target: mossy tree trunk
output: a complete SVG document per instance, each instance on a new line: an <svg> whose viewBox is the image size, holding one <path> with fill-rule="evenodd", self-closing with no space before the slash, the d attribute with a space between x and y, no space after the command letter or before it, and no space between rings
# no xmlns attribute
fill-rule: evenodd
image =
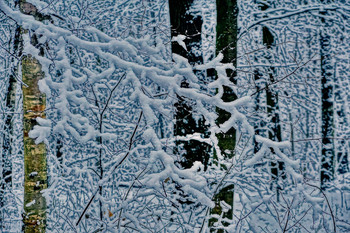
<svg viewBox="0 0 350 233"><path fill-rule="evenodd" d="M47 188L46 150L45 143L35 144L34 140L29 137L29 132L36 124L36 118L38 117L45 118L45 97L40 92L38 86L38 82L44 75L41 70L41 66L38 61L30 56L27 56L22 59L22 81L28 85L28 87L23 89L23 96L24 126L23 130L24 136L24 159L25 177L24 200L24 232L32 233L33 232L45 232L46 214L46 201L41 192L42 190Z"/></svg>
<svg viewBox="0 0 350 233"><path fill-rule="evenodd" d="M238 9L237 0L217 0L216 3L217 8L216 47L217 55L220 51L224 56L222 62L225 63L231 63L236 67L237 61L237 45L238 25L237 25ZM218 193L214 197L215 206L211 211L211 213L221 215L223 210L219 203L223 201L232 208L222 215L228 219L233 219L234 185L228 185L228 186L221 188ZM218 145L224 158L233 158L236 144L236 131L233 127L225 133L220 133L216 135L218 139ZM238 98L231 88L224 86L224 93L222 97L224 102L231 102ZM231 115L223 109L217 108L218 118L216 123L220 125L229 119ZM236 72L228 69L226 72L231 82L236 83ZM210 226L214 225L215 220L211 219L209 223ZM225 231L220 229L216 232L223 232Z"/></svg>
<svg viewBox="0 0 350 233"><path fill-rule="evenodd" d="M24 226L24 232L28 233L45 232L46 228L46 201L41 192L42 190L47 188L47 168L46 147L44 143L36 144L33 139L29 137L29 132L36 124L36 118L38 117L45 118L45 113L46 99L44 95L39 92L38 81L44 77L39 61L30 55L22 57L22 81L29 86L25 87L22 87L23 99L23 120L24 154L24 214L23 218ZM43 20L43 15L37 12L37 10L35 6L22 0L20 3L20 9L22 13L34 16L36 20ZM43 48L40 48L37 43L37 35L33 34L31 38L31 43L40 49L42 55L43 53Z"/></svg>

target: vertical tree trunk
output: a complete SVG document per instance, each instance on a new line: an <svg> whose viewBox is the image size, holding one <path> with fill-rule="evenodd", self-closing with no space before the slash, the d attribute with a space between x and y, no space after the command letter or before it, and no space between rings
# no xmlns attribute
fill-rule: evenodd
<svg viewBox="0 0 350 233"><path fill-rule="evenodd" d="M330 181L334 178L334 156L335 158L334 149L334 110L333 103L334 97L333 88L334 70L334 66L331 55L332 48L331 41L331 37L326 30L331 27L330 22L322 17L321 19L323 26L322 30L320 34L320 38L321 72L321 92L322 111L321 115L322 125L321 123L322 131L322 142L321 165L320 179L321 181L321 188L324 189L328 186ZM323 0L322 3L329 3L329 0ZM320 13L324 15L328 15L325 11Z"/></svg>
<svg viewBox="0 0 350 233"><path fill-rule="evenodd" d="M44 143L35 144L34 140L29 137L29 132L36 124L36 118L38 117L45 118L45 110L46 100L44 95L39 92L38 81L44 77L44 74L41 69L41 66L37 59L29 55L22 58L22 81L29 86L22 88L23 98L23 111L24 156L24 212L23 220L24 224L24 232L28 233L45 232L46 224L46 201L41 192L42 190L47 188L47 183L46 148ZM24 1L20 1L20 9L22 13L31 15L40 20L42 16L33 5ZM34 46L38 46L35 33L31 39Z"/></svg>
<svg viewBox="0 0 350 233"><path fill-rule="evenodd" d="M193 4L193 0L169 0L169 5L171 29L171 36L174 37L181 35L187 36L184 42L186 45L187 51L175 41L172 42L172 52L187 58L191 65L199 64L203 63L202 54L198 55L198 51L201 47L201 29L203 21L201 17L191 15L188 11ZM176 111L175 116L176 122L174 128L174 136L185 136L190 134L199 133L204 137L208 137L207 127L205 126L203 117L199 117L199 121L194 118L191 105L194 105L190 101L178 95L178 101L175 105ZM209 158L210 146L206 143L195 140L184 141L176 141L176 148L183 152L176 152L182 155L181 165L185 168L190 168L195 161L200 161L207 168ZM188 87L186 80L183 80L182 87ZM194 72L199 76L202 75L198 72Z"/></svg>
<svg viewBox="0 0 350 233"><path fill-rule="evenodd" d="M237 60L237 30L238 32L237 24L238 8L236 0L217 0L217 20L216 35L217 33L216 49L217 53L221 52L224 56L222 63L232 63L235 67L237 63L236 58ZM219 146L221 150L223 155L228 158L234 157L233 156L236 140L236 132L234 128L232 128L226 133L218 134ZM229 102L233 101L238 98L231 88L224 86L224 93L222 98L224 102ZM222 124L230 118L230 113L218 108L217 111L219 116L217 122L218 124ZM235 77L237 73L227 69L227 75L230 79L231 82L236 83Z"/></svg>
<svg viewBox="0 0 350 233"><path fill-rule="evenodd" d="M225 63L232 63L235 67L237 63L237 41L238 27L237 23L238 11L237 0L217 0L216 3L217 8L216 45L216 49L217 53L221 52L224 56L222 62ZM229 219L233 219L233 207L234 185L228 185L219 191L219 193L214 197L215 205L211 212L218 215L222 214L222 209L219 202L223 201L229 205L231 209L222 215ZM232 128L225 133L221 133L216 135L218 139L218 145L224 158L233 158L236 144L236 130ZM231 88L224 86L224 93L222 98L224 102L230 102L238 98ZM221 124L229 119L231 115L223 109L217 108L218 118L216 123ZM236 83L236 71L227 70L227 75L232 83ZM210 220L210 225L213 225L214 221ZM224 232L223 230L219 230L216 232Z"/></svg>
<svg viewBox="0 0 350 233"><path fill-rule="evenodd" d="M266 90L266 94L267 112L269 117L271 117L269 136L270 139L276 141L282 141L279 107L278 100L279 102L278 92L267 86ZM281 189L278 181L280 177L284 177L283 171L284 169L284 163L280 161L276 162L274 160L271 164L271 172L272 178L275 182L275 187L277 190L277 200L279 200L279 189ZM274 43L274 36L267 27L262 27L263 38L263 42L267 47L268 50ZM275 73L275 69L272 67L270 67L268 76L269 78L269 83L274 83L275 81L274 77ZM265 58L271 59L269 55ZM272 148L271 151L273 154L275 153Z"/></svg>
<svg viewBox="0 0 350 233"><path fill-rule="evenodd" d="M34 140L29 137L28 133L36 124L36 118L38 117L45 118L45 97L40 92L37 83L44 75L41 70L41 66L38 61L30 56L27 56L22 59L22 81L28 85L28 87L23 89L24 133L24 157L25 177L24 200L24 208L25 212L24 221L24 232L45 232L45 226L46 218L45 214L46 208L46 202L44 197L42 196L41 191L47 187L46 154L46 149L44 143L35 144Z"/></svg>
<svg viewBox="0 0 350 233"><path fill-rule="evenodd" d="M265 110L265 106L262 99L262 92L261 90L265 87L262 85L265 85L263 80L262 75L259 69L255 69L254 74L254 79L256 88L255 105L255 112L256 120L254 126L255 135L259 135L263 136L265 130L262 128L264 128L266 124L263 119L263 117L260 112L266 111ZM256 141L255 136L253 140L254 146L254 153L257 153L260 149L260 145Z"/></svg>
<svg viewBox="0 0 350 233"><path fill-rule="evenodd" d="M270 139L276 141L281 141L282 139L279 110L279 106L278 102L279 100L277 91L272 89L267 86L266 89L266 100L268 117L271 117L269 136ZM271 184L271 188L276 187L277 201L279 200L279 191L281 188L278 181L280 177L285 178L284 169L284 164L281 160L276 162L274 161L270 163L271 169L272 180L275 181ZM263 26L262 29L263 44L266 45L268 51L274 44L275 40L274 36L271 32L269 28ZM275 71L274 67L270 67L268 73L269 80L265 80L269 83L275 83L275 78L274 80ZM260 1L261 6L259 8L263 11L267 10L270 6ZM267 52L266 60L271 60L271 55ZM273 149L270 150L273 154L275 153Z"/></svg>
<svg viewBox="0 0 350 233"><path fill-rule="evenodd" d="M280 141L282 140L281 133L281 129L279 113L278 98L278 93L275 91L267 87L266 92L267 104L267 108L268 116L271 117L271 125L269 133L269 138L272 140L276 141ZM278 191L280 188L278 182L278 180L282 174L284 169L284 165L283 162L279 161L277 162L271 162L271 169L272 179L275 181L277 190L277 198L278 196ZM274 81L273 74L271 73L269 74L270 80L272 84ZM273 154L275 153L272 148L271 151Z"/></svg>

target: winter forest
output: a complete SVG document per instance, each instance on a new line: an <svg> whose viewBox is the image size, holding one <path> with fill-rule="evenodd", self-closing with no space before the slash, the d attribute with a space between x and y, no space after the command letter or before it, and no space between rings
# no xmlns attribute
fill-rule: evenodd
<svg viewBox="0 0 350 233"><path fill-rule="evenodd" d="M33 233L44 232L65 233L130 232L261 233L350 233L350 0L0 0L0 233Z"/></svg>

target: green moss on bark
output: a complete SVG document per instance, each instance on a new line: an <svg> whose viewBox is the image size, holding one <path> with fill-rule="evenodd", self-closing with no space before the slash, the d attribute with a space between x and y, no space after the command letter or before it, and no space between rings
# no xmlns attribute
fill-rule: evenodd
<svg viewBox="0 0 350 233"><path fill-rule="evenodd" d="M44 143L36 144L33 139L29 138L29 131L35 126L37 117L45 118L45 96L40 93L38 86L38 82L43 76L39 62L34 58L27 56L22 61L22 76L23 82L27 84L27 88L23 87L23 106L24 116L23 120L24 124L24 166L25 170L24 197L24 233L30 233L45 232L46 218L46 201L41 192L43 189L47 188L46 151Z"/></svg>

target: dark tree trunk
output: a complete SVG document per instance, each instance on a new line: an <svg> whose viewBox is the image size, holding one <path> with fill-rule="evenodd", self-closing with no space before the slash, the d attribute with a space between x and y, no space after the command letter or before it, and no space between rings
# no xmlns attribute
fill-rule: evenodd
<svg viewBox="0 0 350 233"><path fill-rule="evenodd" d="M255 135L258 135L263 136L265 129L264 131L265 123L263 117L261 113L265 111L265 107L262 94L262 91L266 82L264 82L262 75L259 69L255 69L254 74L254 80L256 89L255 104L255 109L254 107L256 119L254 126ZM254 139L254 153L257 153L260 149L261 145L257 142L255 138Z"/></svg>
<svg viewBox="0 0 350 233"><path fill-rule="evenodd" d="M217 33L216 49L217 53L221 52L224 56L222 62L225 63L232 63L235 67L237 63L236 58L237 60L237 30L238 32L237 23L238 9L236 1L226 0L217 0L217 20L216 35ZM219 141L219 145L221 152L225 157L229 158L233 157L236 141L236 132L234 128L231 128L228 132L216 135ZM222 98L224 102L229 102L233 101L237 99L236 95L231 88L224 86L224 93ZM218 117L217 123L222 124L230 118L231 114L219 108L217 109ZM227 75L233 83L236 83L236 72L230 71L232 70L227 70Z"/></svg>
<svg viewBox="0 0 350 233"><path fill-rule="evenodd" d="M267 107L267 111L268 115L271 119L270 124L269 139L280 142L281 140L282 142L281 129L279 112L278 97L278 93L270 88L267 88L266 91ZM278 181L280 177L284 177L283 171L284 169L284 163L280 161L276 161L278 162L273 161L272 163L271 161L271 169L272 179L275 180L277 191L277 198L278 196L278 191L281 187L279 186ZM274 69L271 69L271 73L269 74L270 82L271 83L275 82L274 77ZM272 148L271 151L274 155L275 153L273 149Z"/></svg>
<svg viewBox="0 0 350 233"><path fill-rule="evenodd" d="M282 141L281 126L280 120L278 92L275 90L267 86L266 91L266 100L268 117L271 118L270 125L269 138L274 141L278 141L278 142ZM284 163L281 161L274 161L270 163L271 167L271 172L272 178L275 182L274 181L277 191L277 201L279 197L278 193L281 188L278 181L282 176L284 179ZM267 27L262 27L263 38L263 42L269 50L273 45L275 40L273 35ZM269 79L266 83L275 83L275 69L272 67L270 67L268 75ZM267 60L271 59L270 55L267 55ZM274 155L275 153L272 148L271 151Z"/></svg>
<svg viewBox="0 0 350 233"><path fill-rule="evenodd" d="M237 63L237 43L238 25L237 25L238 9L237 0L216 0L217 12L217 21L216 32L217 36L216 43L216 51L223 54L223 63L232 63L235 67ZM219 202L223 201L229 205L231 209L222 215L226 218L231 219L233 218L234 189L232 184L222 188L214 198L215 206L210 213L220 215L222 212L222 208ZM225 133L221 133L216 135L218 139L218 145L222 155L226 158L233 158L236 144L236 131L233 127ZM224 102L230 102L236 100L237 96L231 88L224 86L224 92L222 98ZM218 117L217 124L221 124L228 120L231 116L231 114L222 109L217 108ZM231 70L225 70L231 82L236 83L236 72ZM209 224L212 226L216 220L211 219ZM219 230L216 232L224 232L224 230Z"/></svg>
<svg viewBox="0 0 350 233"><path fill-rule="evenodd" d="M187 51L176 42L172 42L172 52L187 58L191 65L199 64L203 63L202 55L198 55L196 51L201 49L201 35L202 19L199 15L195 17L187 12L193 4L193 0L169 0L170 17L171 27L171 36L174 37L180 35L186 36L185 42L187 49ZM208 137L207 127L205 126L203 117L199 117L199 121L195 119L193 113L193 108L191 107L194 103L178 95L178 100L175 105L176 111L175 116L176 122L174 128L174 136L184 136L195 133L199 133L204 137ZM176 143L178 151L176 153L180 154L182 159L179 163L185 168L190 168L196 160L204 163L205 169L207 168L211 146L206 143L195 140L183 141L178 140ZM181 84L184 87L188 87L186 80L183 80ZM198 72L194 72L199 76L202 75Z"/></svg>
<svg viewBox="0 0 350 233"><path fill-rule="evenodd" d="M271 118L270 124L269 139L276 141L281 141L282 139L280 117L279 106L278 102L279 100L277 91L273 89L266 85L266 100L268 117ZM276 187L277 195L277 202L279 199L279 191L281 188L278 181L281 177L285 179L284 168L284 163L281 161L273 161L270 163L271 169L271 174L274 181L271 185L271 188ZM275 42L275 38L273 34L268 27L263 26L262 29L263 44L266 46L267 50L271 49ZM268 80L266 80L266 83L275 83L275 71L274 67L270 67L268 71ZM260 9L263 11L269 9L269 5L260 2ZM271 61L271 56L268 50L267 52L266 59ZM275 153L272 148L271 151L274 155Z"/></svg>
<svg viewBox="0 0 350 233"><path fill-rule="evenodd" d="M346 139L343 139L342 137L338 143L338 147L337 158L338 168L337 172L340 174L344 174L349 172L349 163L348 158L347 143ZM340 125L344 125L345 123L346 116L345 115L344 106L341 107L341 108L337 113L339 120L339 122L338 122Z"/></svg>
<svg viewBox="0 0 350 233"><path fill-rule="evenodd" d="M334 145L334 108L333 104L334 96L333 90L334 70L334 65L332 59L331 53L332 49L331 41L331 37L326 30L331 27L330 22L322 17L321 19L323 26L320 36L321 72L321 87L322 117L321 116L322 123L321 125L322 129L322 150L320 179L321 181L321 188L324 189L328 186L330 181L334 178L334 164L335 160ZM329 3L329 0L323 0L322 3ZM327 15L327 12L320 12L324 15Z"/></svg>

